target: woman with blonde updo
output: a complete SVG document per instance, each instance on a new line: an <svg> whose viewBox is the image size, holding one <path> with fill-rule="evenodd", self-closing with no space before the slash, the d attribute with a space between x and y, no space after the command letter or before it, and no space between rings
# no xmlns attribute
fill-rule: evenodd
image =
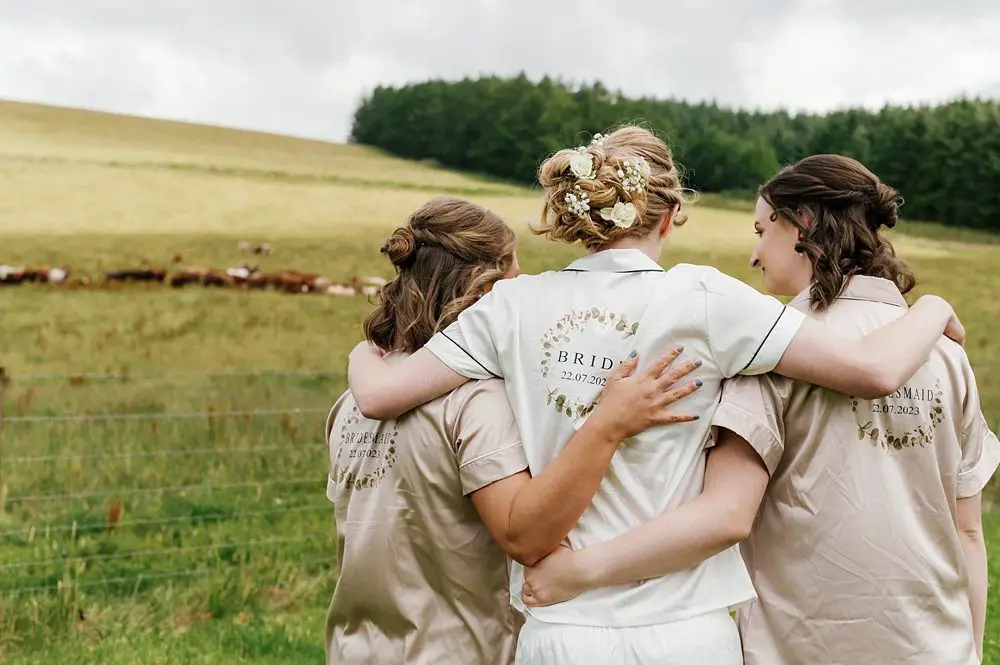
<svg viewBox="0 0 1000 665"><path fill-rule="evenodd" d="M621 439L665 420L665 406L698 388L692 385L672 390L669 385L686 373L682 367L659 374L678 354L669 352L652 365L657 369L629 376L637 361L634 357L617 369L590 422L569 438L564 454L536 478L531 479L513 415L501 381L474 381L397 419L379 422L362 416L349 390L337 401L326 423L331 462L327 496L335 505L338 528L340 575L327 621L327 656L329 664L409 663L510 665L520 622L508 607L506 554L523 563L532 564L557 547L590 502ZM427 203L388 239L381 250L398 271L365 321L365 336L395 363L417 349L499 281L517 274L514 233L498 216L471 202L442 196Z"/></svg>
<svg viewBox="0 0 1000 665"><path fill-rule="evenodd" d="M916 372L944 330L960 339L964 334L949 304L933 296L922 297L903 317L858 340L846 337L711 267L679 264L665 271L658 262L666 236L684 221L682 183L668 147L645 128L625 127L588 145L560 151L542 163L538 179L546 191L543 217L535 232L563 242L582 244L590 253L561 270L502 281L402 363L388 364L364 342L353 351L349 377L360 410L369 417L394 417L471 379L502 378L517 420L530 471L536 476L563 457L560 443L591 420L599 393L619 359L636 350L645 359L677 344L700 368L701 390L686 399L686 410L700 419L639 433L618 449L597 492L563 544L574 551L608 541L701 494L708 448L715 441L711 427L724 379L741 374L776 373L871 399L894 391ZM759 495L760 458L743 438L723 436L710 457L735 499L713 518L730 545L706 544L703 557L685 569L641 582L590 589L559 605L529 608L522 599L523 568L515 566L510 586L513 605L527 617L518 641L517 663L633 663L734 665L742 662L739 636L729 611L754 599L753 587L736 545L752 526L756 506L738 498Z"/></svg>

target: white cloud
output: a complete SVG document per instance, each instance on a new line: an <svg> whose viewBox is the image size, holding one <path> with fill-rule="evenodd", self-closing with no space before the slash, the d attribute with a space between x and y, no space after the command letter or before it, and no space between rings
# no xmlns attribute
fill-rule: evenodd
<svg viewBox="0 0 1000 665"><path fill-rule="evenodd" d="M534 79L547 74L575 81L598 81L628 94L716 101L729 105L821 111L849 105L938 101L961 94L998 93L1000 76L991 65L1000 61L1000 5L984 0L946 8L929 0L769 0L750 5L732 0L705 0L657 4L629 14L597 0L581 0L571 5L520 0L437 0L431 4L376 0L354 3L313 0L214 0L202 4L193 0L91 0L7 0L0 8L0 96L221 124L338 140L346 138L353 111L363 92L379 85L427 79L526 72Z"/></svg>

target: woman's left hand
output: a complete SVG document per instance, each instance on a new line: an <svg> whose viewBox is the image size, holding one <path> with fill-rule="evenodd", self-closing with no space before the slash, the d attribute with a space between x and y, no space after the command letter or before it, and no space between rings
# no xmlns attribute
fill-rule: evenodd
<svg viewBox="0 0 1000 665"><path fill-rule="evenodd" d="M533 566L525 568L525 578L522 588L522 599L527 606L532 607L551 605L571 599L586 589L587 571L582 567L580 553L563 546L558 548Z"/></svg>

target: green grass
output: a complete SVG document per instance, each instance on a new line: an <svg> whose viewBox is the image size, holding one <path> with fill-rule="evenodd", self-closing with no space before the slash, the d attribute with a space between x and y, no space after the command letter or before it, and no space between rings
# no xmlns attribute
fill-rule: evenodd
<svg viewBox="0 0 1000 665"><path fill-rule="evenodd" d="M302 663L322 660L324 619L336 573L334 523L324 492L328 457L321 438L325 411L345 387L346 354L360 338L366 299L155 286L96 286L85 288L39 286L0 287L0 364L9 374L118 373L122 379L12 379L2 395L6 422L0 444L0 587L0 658L11 663ZM526 232L541 207L538 192L402 160L357 146L339 146L268 135L28 105L0 103L0 264L67 265L100 281L104 271L143 263L230 266L246 258L235 251L238 239L272 243L274 255L248 258L268 272L288 268L319 272L335 280L392 273L376 249L405 216L437 191L470 196L498 211L520 231L519 259L525 272L559 268L581 251L548 243ZM1000 317L997 246L930 225L909 236L904 223L893 240L918 271L920 290L945 296L956 306L969 330L968 346L991 424L1000 426L1000 341L991 328ZM704 197L672 239L662 261L712 264L761 287L746 261L754 241L748 204ZM302 410L298 412L110 422L18 422L12 419L78 413L176 413ZM1000 558L994 557L988 655L1000 656ZM204 376L200 372L328 372L324 375ZM1000 547L1000 516L989 513L985 523L991 548ZM125 510L111 530L109 516L120 501ZM989 498L1000 499L1000 486L992 484Z"/></svg>

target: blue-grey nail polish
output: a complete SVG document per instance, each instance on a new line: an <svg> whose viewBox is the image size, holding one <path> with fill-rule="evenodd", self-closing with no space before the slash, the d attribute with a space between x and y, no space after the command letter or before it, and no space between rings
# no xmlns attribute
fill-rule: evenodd
<svg viewBox="0 0 1000 665"><path fill-rule="evenodd" d="M630 358L634 358L635 357L637 352L634 349L629 355Z"/></svg>
<svg viewBox="0 0 1000 665"><path fill-rule="evenodd" d="M703 384L702 379L701 381L700 379L695 381L696 386L701 387Z"/></svg>
<svg viewBox="0 0 1000 665"><path fill-rule="evenodd" d="M702 366L703 362L702 360L699 360L695 362L695 366L698 367Z"/></svg>
<svg viewBox="0 0 1000 665"><path fill-rule="evenodd" d="M693 418L693 420L698 420L700 419L700 415L694 415Z"/></svg>
<svg viewBox="0 0 1000 665"><path fill-rule="evenodd" d="M685 347L682 345L680 346L678 346L677 349L678 352L683 352Z"/></svg>

